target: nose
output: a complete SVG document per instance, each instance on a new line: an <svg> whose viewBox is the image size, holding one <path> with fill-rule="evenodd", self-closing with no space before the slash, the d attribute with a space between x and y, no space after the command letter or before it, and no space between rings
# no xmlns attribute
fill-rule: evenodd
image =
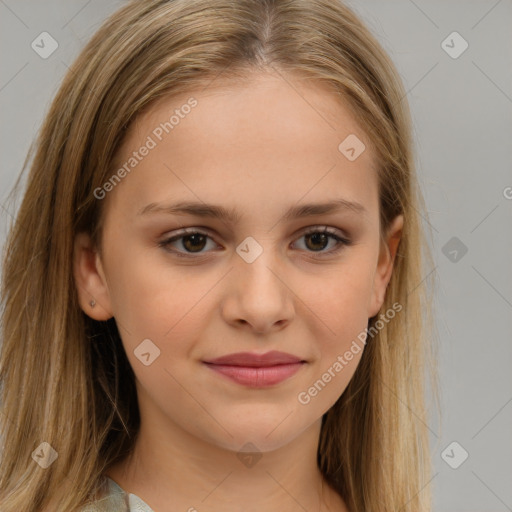
<svg viewBox="0 0 512 512"><path fill-rule="evenodd" d="M267 334L284 328L293 318L295 314L294 303L294 295L287 282L283 264L278 264L278 258L274 256L270 250L265 250L255 261L249 263L236 255L235 266L228 276L229 282L222 310L223 318L230 324L239 328L243 327L257 334Z"/></svg>

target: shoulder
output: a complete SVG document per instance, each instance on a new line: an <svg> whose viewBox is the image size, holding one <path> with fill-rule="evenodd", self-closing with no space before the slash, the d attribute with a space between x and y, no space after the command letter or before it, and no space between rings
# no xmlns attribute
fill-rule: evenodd
<svg viewBox="0 0 512 512"><path fill-rule="evenodd" d="M106 478L103 485L102 491L102 496L94 501L88 503L78 510L77 512L129 512L130 510L128 503L128 498L123 489L112 480L108 478Z"/></svg>

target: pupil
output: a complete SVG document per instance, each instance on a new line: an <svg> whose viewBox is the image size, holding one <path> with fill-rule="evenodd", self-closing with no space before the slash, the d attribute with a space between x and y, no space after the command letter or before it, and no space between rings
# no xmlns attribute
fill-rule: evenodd
<svg viewBox="0 0 512 512"><path fill-rule="evenodd" d="M206 236L205 235L199 234L195 234L191 235L187 235L187 236L183 238L183 243L184 247L188 250L191 250L191 252L198 252L204 248ZM203 242L200 247L194 246L195 245L193 244L199 242ZM187 242L189 241L192 240L192 247L189 247ZM195 247L196 250L194 250L194 247Z"/></svg>
<svg viewBox="0 0 512 512"><path fill-rule="evenodd" d="M318 248L320 249L324 249L328 240L327 236L323 233L313 233L315 234L307 235L306 238L312 239L314 244L318 244L318 243L322 246Z"/></svg>

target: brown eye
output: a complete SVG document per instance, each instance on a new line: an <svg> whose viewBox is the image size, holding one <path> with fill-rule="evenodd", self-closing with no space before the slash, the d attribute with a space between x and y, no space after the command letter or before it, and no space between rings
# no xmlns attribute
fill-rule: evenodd
<svg viewBox="0 0 512 512"><path fill-rule="evenodd" d="M306 252L318 253L319 256L327 255L335 253L347 246L351 244L350 240L338 234L338 230L334 230L328 227L324 227L323 229L317 228L312 228L302 235L302 237L305 241L304 245ZM330 240L334 242L333 247L329 250L325 250L329 245Z"/></svg>
<svg viewBox="0 0 512 512"><path fill-rule="evenodd" d="M179 256L187 256L195 254L203 254L209 251L203 251L211 238L205 233L194 230L187 231L159 242L159 246L170 252L174 253Z"/></svg>
<svg viewBox="0 0 512 512"><path fill-rule="evenodd" d="M198 252L202 250L206 244L207 237L199 232L195 234L189 235L182 237L182 244L185 249L191 252Z"/></svg>
<svg viewBox="0 0 512 512"><path fill-rule="evenodd" d="M304 247L300 249L313 254L317 253L319 257L326 256L336 253L346 246L351 245L350 240L338 234L338 230L332 228L326 227L322 229L316 228L311 228L299 238L305 240ZM189 229L174 236L159 242L158 245L167 251L182 257L194 257L195 254L200 255L208 253L207 246L209 241L216 245L208 234L193 229ZM333 242L332 247L328 249L330 242Z"/></svg>
<svg viewBox="0 0 512 512"><path fill-rule="evenodd" d="M306 246L314 251L321 250L325 249L329 241L330 237L321 232L305 235L305 239L311 243L306 242Z"/></svg>

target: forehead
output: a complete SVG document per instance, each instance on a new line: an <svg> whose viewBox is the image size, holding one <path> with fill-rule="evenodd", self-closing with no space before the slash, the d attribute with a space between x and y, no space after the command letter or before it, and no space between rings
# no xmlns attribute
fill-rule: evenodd
<svg viewBox="0 0 512 512"><path fill-rule="evenodd" d="M291 75L257 74L243 81L219 82L185 94L160 99L133 123L117 155L116 168L121 166L150 140L152 147L110 196L124 196L124 203L139 207L151 202L173 199L211 202L230 201L230 206L253 206L297 202L303 197L309 202L338 197L366 203L369 210L377 204L377 179L371 142L342 98L322 84L300 81ZM351 161L344 152L349 144L361 154Z"/></svg>
<svg viewBox="0 0 512 512"><path fill-rule="evenodd" d="M328 85L299 75L276 72L255 72L241 79L215 79L201 88L180 95L161 98L134 121L126 139L130 145L137 145L137 139L174 117L172 130L166 139L179 138L182 144L191 132L205 141L217 140L221 143L224 136L234 143L244 138L243 150L255 146L261 154L262 143L276 141L295 143L301 140L307 143L305 149L322 141L322 146L338 151L338 145L347 134L354 134L369 147L371 143L343 96ZM198 105L191 109L186 106L192 97ZM188 137L190 144L195 143Z"/></svg>

